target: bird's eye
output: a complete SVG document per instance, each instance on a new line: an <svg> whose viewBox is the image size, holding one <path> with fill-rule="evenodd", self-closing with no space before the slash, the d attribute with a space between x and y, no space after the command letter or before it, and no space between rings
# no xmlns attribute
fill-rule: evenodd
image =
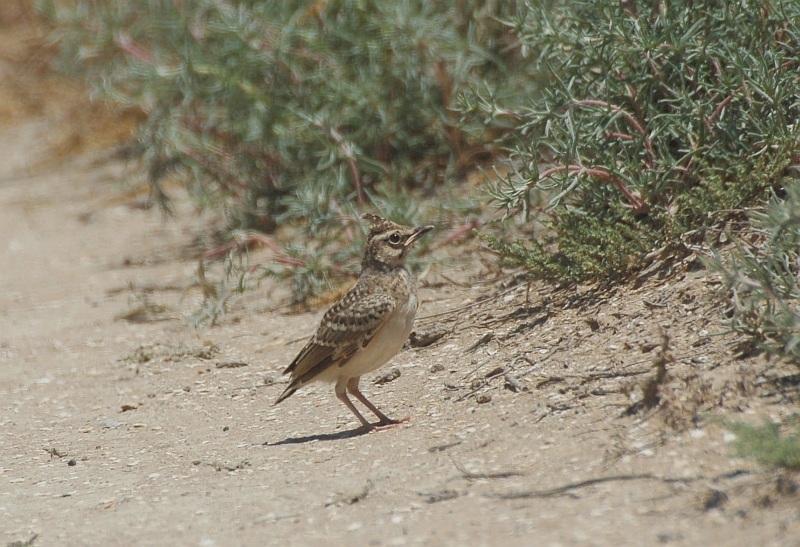
<svg viewBox="0 0 800 547"><path fill-rule="evenodd" d="M400 234L395 232L389 236L389 242L392 244L396 244L400 243L401 239L401 238Z"/></svg>

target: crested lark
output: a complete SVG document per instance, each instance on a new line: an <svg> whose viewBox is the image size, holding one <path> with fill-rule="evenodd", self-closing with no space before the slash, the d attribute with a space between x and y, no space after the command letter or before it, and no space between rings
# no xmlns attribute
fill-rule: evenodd
<svg viewBox="0 0 800 547"><path fill-rule="evenodd" d="M291 373L291 382L274 404L281 402L307 383L318 380L335 382L335 394L366 428L399 423L380 412L359 390L359 381L361 376L382 366L398 352L409 337L418 305L414 280L405 267L406 258L413 243L432 228L431 226L413 228L402 226L372 214L361 215L370 228L360 276L356 284L325 313L315 334L285 370L284 374ZM370 424L348 398L348 391L380 419L377 424Z"/></svg>

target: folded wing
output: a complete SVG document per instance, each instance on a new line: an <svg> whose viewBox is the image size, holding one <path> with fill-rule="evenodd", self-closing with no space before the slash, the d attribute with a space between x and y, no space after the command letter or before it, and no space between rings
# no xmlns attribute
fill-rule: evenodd
<svg viewBox="0 0 800 547"><path fill-rule="evenodd" d="M365 294L364 287L358 283L338 302L326 312L316 333L285 370L283 374L291 374L292 381L276 402L276 404L291 395L300 387L333 366L343 366L359 348L366 347L378 331L387 321L395 307L394 301L386 294L379 293Z"/></svg>

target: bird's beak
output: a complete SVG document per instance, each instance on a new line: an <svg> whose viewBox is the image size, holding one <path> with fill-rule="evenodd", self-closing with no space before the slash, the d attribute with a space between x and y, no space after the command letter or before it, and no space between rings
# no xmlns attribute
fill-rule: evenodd
<svg viewBox="0 0 800 547"><path fill-rule="evenodd" d="M406 241L405 246L409 246L412 244L423 235L428 232L432 230L435 226L423 226L421 227L417 227L411 235Z"/></svg>

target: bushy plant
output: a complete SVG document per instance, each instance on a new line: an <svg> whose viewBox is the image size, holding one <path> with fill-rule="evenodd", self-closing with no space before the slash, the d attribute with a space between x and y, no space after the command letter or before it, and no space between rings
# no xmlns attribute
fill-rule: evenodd
<svg viewBox="0 0 800 547"><path fill-rule="evenodd" d="M565 281L624 274L640 267L644 255L688 233L703 234L703 229L725 215L713 214L768 199L771 190L780 187L780 174L797 158L800 108L800 2L775 0L756 3L714 0L597 2L589 0L560 1L530 0L508 24L519 38L522 51L548 79L543 95L533 97L527 107L518 110L485 93L463 94L461 106L464 117L484 116L487 124L500 119L517 127L511 134L509 174L492 189L492 199L510 215L537 216L551 228L549 238L512 242L487 236L489 243L512 262L525 265L536 276Z"/></svg>
<svg viewBox="0 0 800 547"><path fill-rule="evenodd" d="M723 258L719 253L708 261L711 270L722 275L725 292L730 295L731 307L729 323L733 330L745 334L752 346L789 359L800 367L800 178L787 183L783 196L773 198L768 207L751 215L754 241L736 238L734 250Z"/></svg>
<svg viewBox="0 0 800 547"><path fill-rule="evenodd" d="M791 469L800 469L800 429L796 419L794 425L788 434L781 435L781 428L779 424L767 421L761 426L753 426L739 422L724 422L725 426L737 435L733 445L739 456L755 459L763 464Z"/></svg>
<svg viewBox="0 0 800 547"><path fill-rule="evenodd" d="M280 262L265 265L263 272L293 278L297 301L325 288L333 276L352 268L334 268L332 264L357 264L359 235L352 225L361 209L376 209L394 220L410 222L419 209L408 202L439 195L441 200L424 210L425 221L446 222L463 210L466 201L457 186L463 176L501 152L494 139L503 129L476 119L465 123L454 108L457 96L472 88L486 89L514 105L536 92L536 79L513 44L516 38L501 21L515 14L514 3L470 1L456 2L353 0L313 1L200 0L196 2L97 0L39 0L39 6L52 22L62 68L85 76L101 97L146 115L138 135L139 149L155 201L169 208L165 179L182 180L202 205L225 208L232 250L242 249L235 239L242 230L272 231L278 224L302 226L293 243L283 250Z"/></svg>
<svg viewBox="0 0 800 547"><path fill-rule="evenodd" d="M361 209L376 209L395 220L408 222L423 208L428 221L447 221L463 209L464 199L455 188L462 176L500 152L491 138L497 130L478 121L464 124L453 107L458 95L471 87L486 87L515 103L535 91L535 82L522 67L526 62L509 46L514 37L500 21L514 13L514 4L471 0L457 2L351 0L270 2L247 0L227 0L118 2L111 0L39 0L40 9L52 20L61 67L86 77L100 97L146 114L137 138L154 199L167 208L166 178L182 180L202 205L225 208L232 250L239 252L242 231L270 232L278 225L301 226L294 242L281 250L280 261L265 265L262 272L292 278L297 301L326 288L330 279L352 268L333 265L355 265L360 231L352 225ZM408 205L438 194L441 201L427 208Z"/></svg>
<svg viewBox="0 0 800 547"><path fill-rule="evenodd" d="M498 21L514 9L501 2L447 2L355 0L270 2L250 0L202 0L195 2L94 0L48 1L42 7L54 21L65 67L84 72L105 98L143 110L148 116L139 136L155 197L165 198L161 182L166 175L182 177L202 201L227 206L231 228L255 228L269 232L277 223L302 217L317 228L340 224L337 219L394 192L418 189L429 192L493 154L492 145L485 146L483 125L463 126L451 106L462 89L502 80L518 96L531 91L527 73L513 71L520 61L507 53L510 31Z"/></svg>

